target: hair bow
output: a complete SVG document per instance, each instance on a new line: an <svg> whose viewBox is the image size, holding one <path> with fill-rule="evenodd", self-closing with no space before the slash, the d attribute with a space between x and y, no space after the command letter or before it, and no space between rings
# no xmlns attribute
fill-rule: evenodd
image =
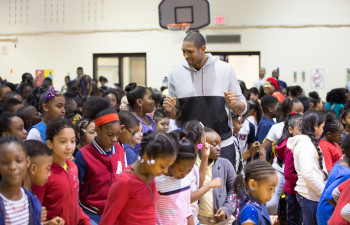
<svg viewBox="0 0 350 225"><path fill-rule="evenodd" d="M46 101L45 103L49 100L53 99L58 93L59 95L59 91L56 91L54 87L52 87L54 86L50 87L48 91L47 90Z"/></svg>

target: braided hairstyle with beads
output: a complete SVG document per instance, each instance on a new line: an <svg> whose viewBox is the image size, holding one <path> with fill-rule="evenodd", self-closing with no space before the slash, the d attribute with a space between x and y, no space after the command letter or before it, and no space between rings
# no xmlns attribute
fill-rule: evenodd
<svg viewBox="0 0 350 225"><path fill-rule="evenodd" d="M321 112L313 110L307 111L304 115L302 122L302 134L307 135L311 140L313 144L317 151L319 158L319 166L322 171L323 171L325 178L326 181L328 177L328 175L323 170L323 155L321 150L318 144L318 141L315 136L315 125L319 126L324 122L324 118Z"/></svg>

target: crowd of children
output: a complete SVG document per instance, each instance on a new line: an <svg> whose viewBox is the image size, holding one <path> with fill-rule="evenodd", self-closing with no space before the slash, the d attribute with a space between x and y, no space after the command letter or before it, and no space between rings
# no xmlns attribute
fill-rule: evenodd
<svg viewBox="0 0 350 225"><path fill-rule="evenodd" d="M202 121L192 120L179 124L169 118L165 108L175 109L178 100L174 97L168 97L157 90L130 83L124 89L104 86L97 88L96 82L87 75L80 74L76 81L68 81L63 94L54 88L50 79L46 78L41 86L35 88L29 74L25 73L19 87L5 81L0 86L0 224L9 225L38 224L51 225L130 225L138 224L155 225L243 224L247 225L278 224L301 225L327 225L350 224L350 104L347 91L339 88L329 91L325 105L316 92L311 92L309 97L302 96L303 90L297 86L280 89L280 81L272 77L267 78L264 84L258 89L242 90L247 101L247 107L242 116L230 111L234 152L222 156L222 138L214 127L209 127ZM233 159L228 159L227 155L232 155Z"/></svg>

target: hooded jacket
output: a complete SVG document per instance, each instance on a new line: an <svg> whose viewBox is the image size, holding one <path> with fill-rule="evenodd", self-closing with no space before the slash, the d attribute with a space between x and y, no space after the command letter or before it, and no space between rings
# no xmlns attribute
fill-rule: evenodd
<svg viewBox="0 0 350 225"><path fill-rule="evenodd" d="M296 184L295 191L306 199L318 202L320 199L323 190L325 186L325 183L323 171L320 169L318 159L318 153L311 140L308 136L304 135L298 135L288 139L287 143L287 147L293 152L295 169L298 175L298 180ZM326 168L323 160L322 162L324 170Z"/></svg>
<svg viewBox="0 0 350 225"><path fill-rule="evenodd" d="M235 93L239 101L246 103L245 97L243 96L234 71L232 66L215 58L210 54L206 54L208 59L204 66L200 70L188 65L187 61L185 61L171 72L169 80L169 96L176 97L180 105L177 121L177 125L181 126L188 121L193 120L200 120L204 125L213 129L220 135L222 140L229 139L232 135L232 123L230 109L224 98L224 91L230 91ZM241 113L244 114L246 109Z"/></svg>

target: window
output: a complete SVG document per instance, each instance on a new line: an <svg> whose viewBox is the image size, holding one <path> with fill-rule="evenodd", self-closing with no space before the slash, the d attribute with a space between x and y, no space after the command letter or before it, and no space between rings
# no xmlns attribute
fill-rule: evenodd
<svg viewBox="0 0 350 225"><path fill-rule="evenodd" d="M98 80L99 76L105 76L110 84L116 84L123 89L127 84L131 82L135 82L141 86L146 86L146 53L124 54L114 54L93 54L93 78Z"/></svg>

